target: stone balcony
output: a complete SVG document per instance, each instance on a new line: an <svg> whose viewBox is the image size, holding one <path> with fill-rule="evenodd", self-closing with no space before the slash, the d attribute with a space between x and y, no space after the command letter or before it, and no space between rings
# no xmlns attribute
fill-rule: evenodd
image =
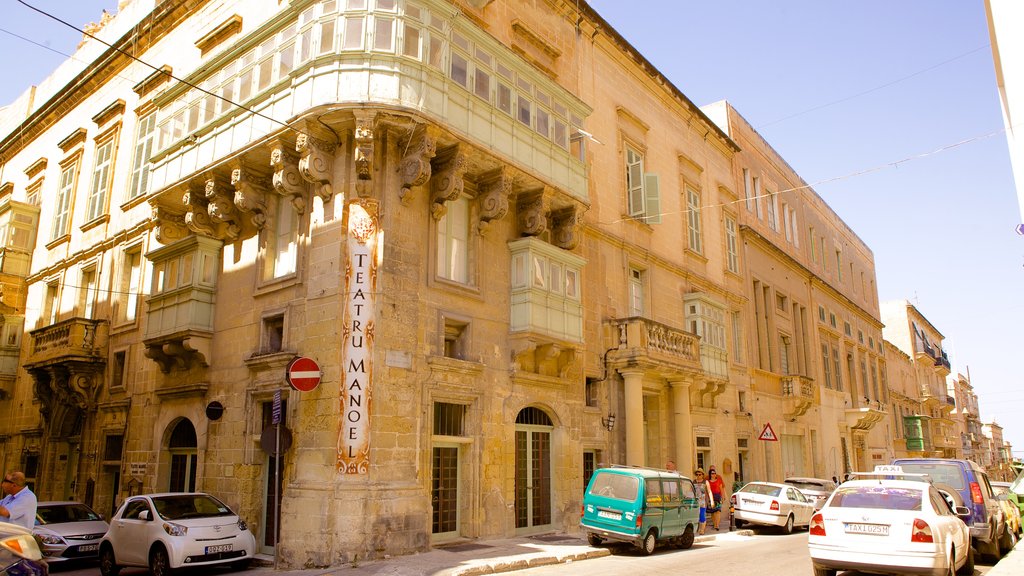
<svg viewBox="0 0 1024 576"><path fill-rule="evenodd" d="M885 418L886 412L876 408L865 406L866 407L850 408L845 410L846 425L853 431L858 431L865 432L870 430L879 422Z"/></svg>
<svg viewBox="0 0 1024 576"><path fill-rule="evenodd" d="M699 337L680 328L669 326L643 317L631 317L612 320L609 325L613 332L613 345L608 355L608 362L617 368L638 367L658 372L664 377L669 378L678 375L688 375L703 374L699 342Z"/></svg>
<svg viewBox="0 0 1024 576"><path fill-rule="evenodd" d="M107 352L107 340L109 332L109 324L107 320L96 320L84 318L73 318L30 331L31 347L25 367L29 369L73 361L84 361L89 362L100 360L105 363Z"/></svg>
<svg viewBox="0 0 1024 576"><path fill-rule="evenodd" d="M784 416L791 420L806 414L810 408L820 403L816 388L812 379L805 376L788 375L781 378L782 395L784 399Z"/></svg>

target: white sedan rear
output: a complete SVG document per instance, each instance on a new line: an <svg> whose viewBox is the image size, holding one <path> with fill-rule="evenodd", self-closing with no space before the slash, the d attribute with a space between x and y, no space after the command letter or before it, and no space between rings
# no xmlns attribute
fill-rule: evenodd
<svg viewBox="0 0 1024 576"><path fill-rule="evenodd" d="M731 497L736 527L752 524L781 527L786 534L791 533L795 526L808 526L815 510L813 502L808 499L795 487L784 484L761 482L751 482L744 486Z"/></svg>
<svg viewBox="0 0 1024 576"><path fill-rule="evenodd" d="M925 480L870 479L849 481L840 486L821 510L813 516L809 531L809 550L815 576L834 576L839 570L856 570L868 572L890 572L947 576L956 570L964 574L973 574L974 562L967 525L950 508L940 492Z"/></svg>

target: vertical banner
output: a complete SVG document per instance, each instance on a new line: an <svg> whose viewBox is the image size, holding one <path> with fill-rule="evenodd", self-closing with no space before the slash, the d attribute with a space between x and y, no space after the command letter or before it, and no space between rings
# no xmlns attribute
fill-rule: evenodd
<svg viewBox="0 0 1024 576"><path fill-rule="evenodd" d="M370 199L357 199L349 203L347 210L347 232L345 243L344 311L339 442L337 464L338 470L346 474L366 474L369 466L369 414L371 395L374 322L376 315L376 301L379 240L378 201Z"/></svg>

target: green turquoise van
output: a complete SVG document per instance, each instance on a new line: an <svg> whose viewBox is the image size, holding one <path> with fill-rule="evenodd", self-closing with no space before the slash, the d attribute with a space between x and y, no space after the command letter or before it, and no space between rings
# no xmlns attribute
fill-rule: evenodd
<svg viewBox="0 0 1024 576"><path fill-rule="evenodd" d="M646 555L653 553L658 543L674 544L682 548L692 547L699 524L699 507L691 480L674 472L646 468L624 467L599 468L593 475L584 495L580 525L592 547L607 541L627 542L636 546Z"/></svg>

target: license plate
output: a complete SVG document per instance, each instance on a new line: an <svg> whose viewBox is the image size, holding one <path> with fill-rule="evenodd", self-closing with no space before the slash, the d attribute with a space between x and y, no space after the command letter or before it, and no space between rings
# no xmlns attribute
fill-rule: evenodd
<svg viewBox="0 0 1024 576"><path fill-rule="evenodd" d="M224 544L226 545L221 545L207 546L204 553L209 554L225 552L230 552L233 548L231 544Z"/></svg>
<svg viewBox="0 0 1024 576"><path fill-rule="evenodd" d="M852 523L846 523L844 525L846 533L877 535L888 536L889 532L889 525Z"/></svg>
<svg viewBox="0 0 1024 576"><path fill-rule="evenodd" d="M78 547L78 552L93 552L98 550L99 544L91 544L89 545L82 545Z"/></svg>
<svg viewBox="0 0 1024 576"><path fill-rule="evenodd" d="M621 520L621 513L617 513L601 510L597 512L598 517L607 519L616 520L616 521Z"/></svg>
<svg viewBox="0 0 1024 576"><path fill-rule="evenodd" d="M741 499L742 503L746 505L755 505L760 504L762 503L756 500L746 499Z"/></svg>

